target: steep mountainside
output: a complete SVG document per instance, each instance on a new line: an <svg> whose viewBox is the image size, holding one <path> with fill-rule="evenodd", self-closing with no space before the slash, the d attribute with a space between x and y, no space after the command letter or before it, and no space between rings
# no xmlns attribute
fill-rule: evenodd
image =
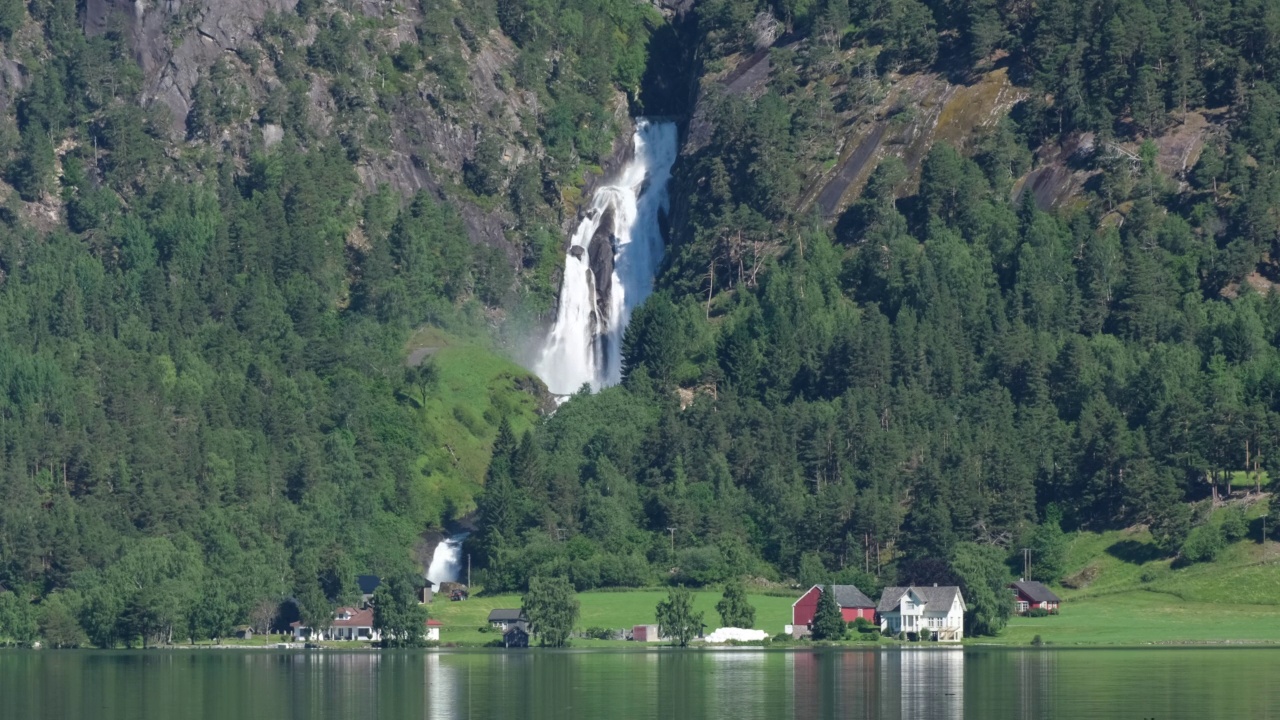
<svg viewBox="0 0 1280 720"><path fill-rule="evenodd" d="M579 588L671 582L706 585L749 574L772 581L963 584L976 634L998 632L1008 611L1002 588L1017 548L1035 547L1037 577L1054 582L1063 572L1064 533L1146 526L1137 556L1180 564L1207 562L1249 533L1247 507L1280 468L1280 269L1280 14L1270 2L929 0L706 0L652 4L630 0L215 0L158 2L0 0L0 581L0 642L112 645L225 634L237 622L324 621L364 571L392 578L419 572L410 556L423 531L478 508L479 531L468 542L487 590L524 590L531 575L565 575ZM636 312L624 338L622 384L551 408L540 384L492 351L516 356L552 317L568 231L592 189L624 159L633 116L674 116L682 130L658 292Z"/></svg>

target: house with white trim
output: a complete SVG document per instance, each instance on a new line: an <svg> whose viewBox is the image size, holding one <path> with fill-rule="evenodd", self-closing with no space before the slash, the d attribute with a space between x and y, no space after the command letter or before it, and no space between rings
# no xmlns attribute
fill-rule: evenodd
<svg viewBox="0 0 1280 720"><path fill-rule="evenodd" d="M336 641L359 641L380 642L382 633L374 627L372 608L359 609L352 607L343 607L337 609L328 628L311 628L297 621L291 624L295 641L313 640Z"/></svg>
<svg viewBox="0 0 1280 720"><path fill-rule="evenodd" d="M960 589L955 586L934 587L888 587L884 589L877 610L882 633L895 635L901 632L917 637L922 630L928 629L931 637L939 642L957 642L963 639L963 624L966 607Z"/></svg>

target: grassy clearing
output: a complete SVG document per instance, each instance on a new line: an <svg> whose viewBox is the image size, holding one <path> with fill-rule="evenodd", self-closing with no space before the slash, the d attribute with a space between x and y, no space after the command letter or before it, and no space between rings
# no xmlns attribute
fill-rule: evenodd
<svg viewBox="0 0 1280 720"><path fill-rule="evenodd" d="M1191 602L1165 593L1140 590L1065 602L1062 614L1043 618L1014 618L1006 629L994 642L1002 644L1026 645L1038 634L1047 643L1058 645L1123 645L1246 642L1280 643L1280 606ZM992 641L987 639L975 639L979 643Z"/></svg>
<svg viewBox="0 0 1280 720"><path fill-rule="evenodd" d="M656 604L667 597L667 590L635 590L619 592L588 592L577 595L582 606L578 628L600 627L618 629L654 623ZM441 643L482 645L499 638L496 633L480 632L479 627L486 626L489 612L495 608L518 608L521 603L519 595L476 596L466 601L455 602L439 599L431 606L431 616L442 621ZM784 625L790 623L790 610L795 598L750 594L749 599L756 609L756 627L774 634L782 632ZM719 618L714 607L721 597L720 591L695 592L695 610L704 612L704 620L710 630L719 626ZM575 640L574 646L610 645L606 642Z"/></svg>
<svg viewBox="0 0 1280 720"><path fill-rule="evenodd" d="M1074 534L1068 554L1066 587L1055 588L1064 600L1062 616L1043 618L1015 618L996 642L1025 645L1038 633L1047 642L1066 645L1083 644L1120 645L1167 643L1280 642L1280 542L1259 542L1266 503L1254 502L1245 509L1250 523L1248 539L1227 546L1215 562L1178 567L1154 546L1150 534L1141 528L1107 532ZM1208 522L1221 523L1223 513L1217 512Z"/></svg>
<svg viewBox="0 0 1280 720"><path fill-rule="evenodd" d="M426 484L424 496L439 504L440 513L464 514L474 508L474 496L480 489L491 454L492 444L502 418L506 417L518 436L536 421L539 400L532 390L541 386L531 373L479 343L462 339L437 328L421 328L410 338L406 350L408 357L433 362L438 371L439 381L429 394L424 408L417 397L420 430L429 450L417 460Z"/></svg>

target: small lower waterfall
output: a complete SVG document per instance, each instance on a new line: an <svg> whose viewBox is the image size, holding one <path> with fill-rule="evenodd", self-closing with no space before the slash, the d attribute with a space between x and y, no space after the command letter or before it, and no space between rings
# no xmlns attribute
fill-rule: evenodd
<svg viewBox="0 0 1280 720"><path fill-rule="evenodd" d="M426 577L434 589L439 589L440 582L458 582L463 569L463 562L462 545L469 533L463 532L444 539L436 546Z"/></svg>
<svg viewBox="0 0 1280 720"><path fill-rule="evenodd" d="M557 317L534 369L554 394L569 395L588 383L594 391L621 381L621 340L632 311L649 296L664 247L659 218L668 209L668 184L678 151L678 132L674 122L660 122L639 118L633 138L633 156L613 182L596 190L586 213L573 236L567 255Z"/></svg>

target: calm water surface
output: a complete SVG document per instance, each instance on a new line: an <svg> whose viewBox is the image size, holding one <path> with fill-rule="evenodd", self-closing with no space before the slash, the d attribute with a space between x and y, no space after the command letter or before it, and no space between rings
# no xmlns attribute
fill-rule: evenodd
<svg viewBox="0 0 1280 720"><path fill-rule="evenodd" d="M28 720L142 720L184 718L196 720L374 718L529 718L540 720L647 718L891 719L980 718L1223 718L1280 719L1280 650L1253 649L1051 650L970 650L641 652L599 651L451 652L292 652L288 651L0 652L0 718Z"/></svg>

